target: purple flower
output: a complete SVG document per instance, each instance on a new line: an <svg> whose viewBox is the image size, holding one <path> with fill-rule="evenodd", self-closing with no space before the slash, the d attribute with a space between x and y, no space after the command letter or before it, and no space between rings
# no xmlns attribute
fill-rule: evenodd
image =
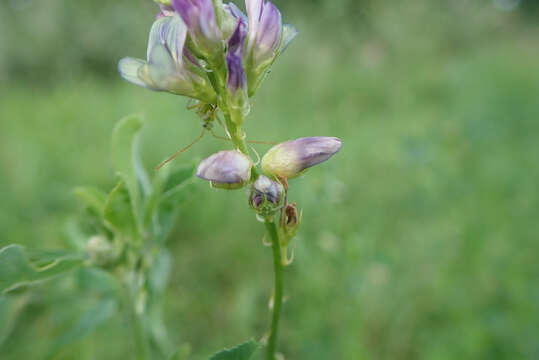
<svg viewBox="0 0 539 360"><path fill-rule="evenodd" d="M242 187L250 180L252 163L249 157L242 153L236 150L231 150L227 151L220 151L201 161L197 169L196 175L202 179L210 181L213 186L220 188L234 189Z"/></svg>
<svg viewBox="0 0 539 360"><path fill-rule="evenodd" d="M263 171L269 176L286 179L294 178L300 175L303 171L328 159L340 150L342 144L341 140L335 137L307 137L281 143L271 148L264 156L261 163Z"/></svg>
<svg viewBox="0 0 539 360"><path fill-rule="evenodd" d="M128 81L137 85L158 91L165 91L180 95L184 95L210 103L215 102L216 95L204 71L197 65L196 60L190 54L188 50L184 47L187 33L187 29L178 15L160 17L154 23L150 32L147 54L147 61L128 57L120 60L118 67L121 76Z"/></svg>
<svg viewBox="0 0 539 360"><path fill-rule="evenodd" d="M246 0L246 6L248 17L248 36L246 52L247 75L249 88L249 95L252 96L258 87L261 81L264 77L268 69L278 56L283 52L294 37L296 36L297 32L293 26L287 24L283 26L280 12L272 2L264 0Z"/></svg>
<svg viewBox="0 0 539 360"><path fill-rule="evenodd" d="M181 17L188 29L191 38L197 50L204 56L210 59L215 58L218 53L222 51L222 41L223 35L217 23L215 11L212 0L172 0L171 5Z"/></svg>

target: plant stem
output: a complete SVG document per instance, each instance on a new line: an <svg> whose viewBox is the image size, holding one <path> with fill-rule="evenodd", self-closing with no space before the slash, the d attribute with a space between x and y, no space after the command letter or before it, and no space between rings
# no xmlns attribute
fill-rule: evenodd
<svg viewBox="0 0 539 360"><path fill-rule="evenodd" d="M149 359L149 344L143 318L144 314L137 311L136 300L136 290L132 286L132 278L124 285L124 300L125 306L129 314L129 324L131 328L136 353L134 357L137 360L145 360Z"/></svg>
<svg viewBox="0 0 539 360"><path fill-rule="evenodd" d="M274 284L273 305L273 309L271 327L271 331L267 347L266 360L275 360L275 354L279 322L281 310L283 293L283 266L281 260L281 248L276 224L272 221L266 220L265 224L268 232L269 232L272 242L273 261L274 269Z"/></svg>
<svg viewBox="0 0 539 360"><path fill-rule="evenodd" d="M233 142L234 147L246 155L250 157L244 137L242 128L232 121L232 119L229 113L225 111L224 116L227 129L231 138L232 144ZM255 180L258 176L258 171L254 165L251 170L251 178Z"/></svg>

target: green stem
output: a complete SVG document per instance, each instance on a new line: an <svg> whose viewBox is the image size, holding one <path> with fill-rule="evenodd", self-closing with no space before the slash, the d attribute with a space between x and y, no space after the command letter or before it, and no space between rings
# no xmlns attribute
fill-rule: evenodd
<svg viewBox="0 0 539 360"><path fill-rule="evenodd" d="M266 356L266 360L275 360L275 353L282 302L283 292L283 266L281 260L281 248L276 224L272 221L266 220L265 224L268 232L269 232L272 242L273 261L274 269L274 284L273 305L273 309L270 336L268 342Z"/></svg>
<svg viewBox="0 0 539 360"><path fill-rule="evenodd" d="M129 313L129 322L132 332L136 355L133 357L137 360L146 360L150 358L149 343L143 317L145 314L137 312L136 299L137 290L132 287L132 283L128 280L124 287L124 299L126 308Z"/></svg>
<svg viewBox="0 0 539 360"><path fill-rule="evenodd" d="M235 123L228 112L224 111L225 124L230 135L232 143L233 143L234 147L246 155L250 157L242 128ZM253 166L251 170L251 178L255 180L258 176L257 168Z"/></svg>

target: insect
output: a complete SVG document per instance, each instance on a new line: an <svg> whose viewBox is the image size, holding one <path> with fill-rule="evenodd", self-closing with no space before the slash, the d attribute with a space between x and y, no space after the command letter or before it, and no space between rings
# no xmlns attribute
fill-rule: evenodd
<svg viewBox="0 0 539 360"><path fill-rule="evenodd" d="M225 126L218 113L218 107L216 104L212 104L198 102L187 106L188 111L195 109L196 114L202 119L202 129L200 135L188 145L182 148L158 165L155 170L157 171L171 161L175 159L184 152L200 141L208 132L215 138L221 140L230 141L230 137L225 137L217 135L214 130L214 123L216 122L224 129L228 136L229 136ZM274 145L274 142L248 140L245 142L252 144L265 144Z"/></svg>

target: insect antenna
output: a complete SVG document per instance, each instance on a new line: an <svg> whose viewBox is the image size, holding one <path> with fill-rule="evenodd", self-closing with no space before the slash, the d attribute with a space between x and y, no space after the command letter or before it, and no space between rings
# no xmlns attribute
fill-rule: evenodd
<svg viewBox="0 0 539 360"><path fill-rule="evenodd" d="M155 171L158 171L160 169L169 162L173 160L179 156L181 154L187 150L194 145L204 137L206 130L207 129L203 128L199 136L192 142L190 144L179 150L167 159L160 164L160 165L155 168Z"/></svg>

